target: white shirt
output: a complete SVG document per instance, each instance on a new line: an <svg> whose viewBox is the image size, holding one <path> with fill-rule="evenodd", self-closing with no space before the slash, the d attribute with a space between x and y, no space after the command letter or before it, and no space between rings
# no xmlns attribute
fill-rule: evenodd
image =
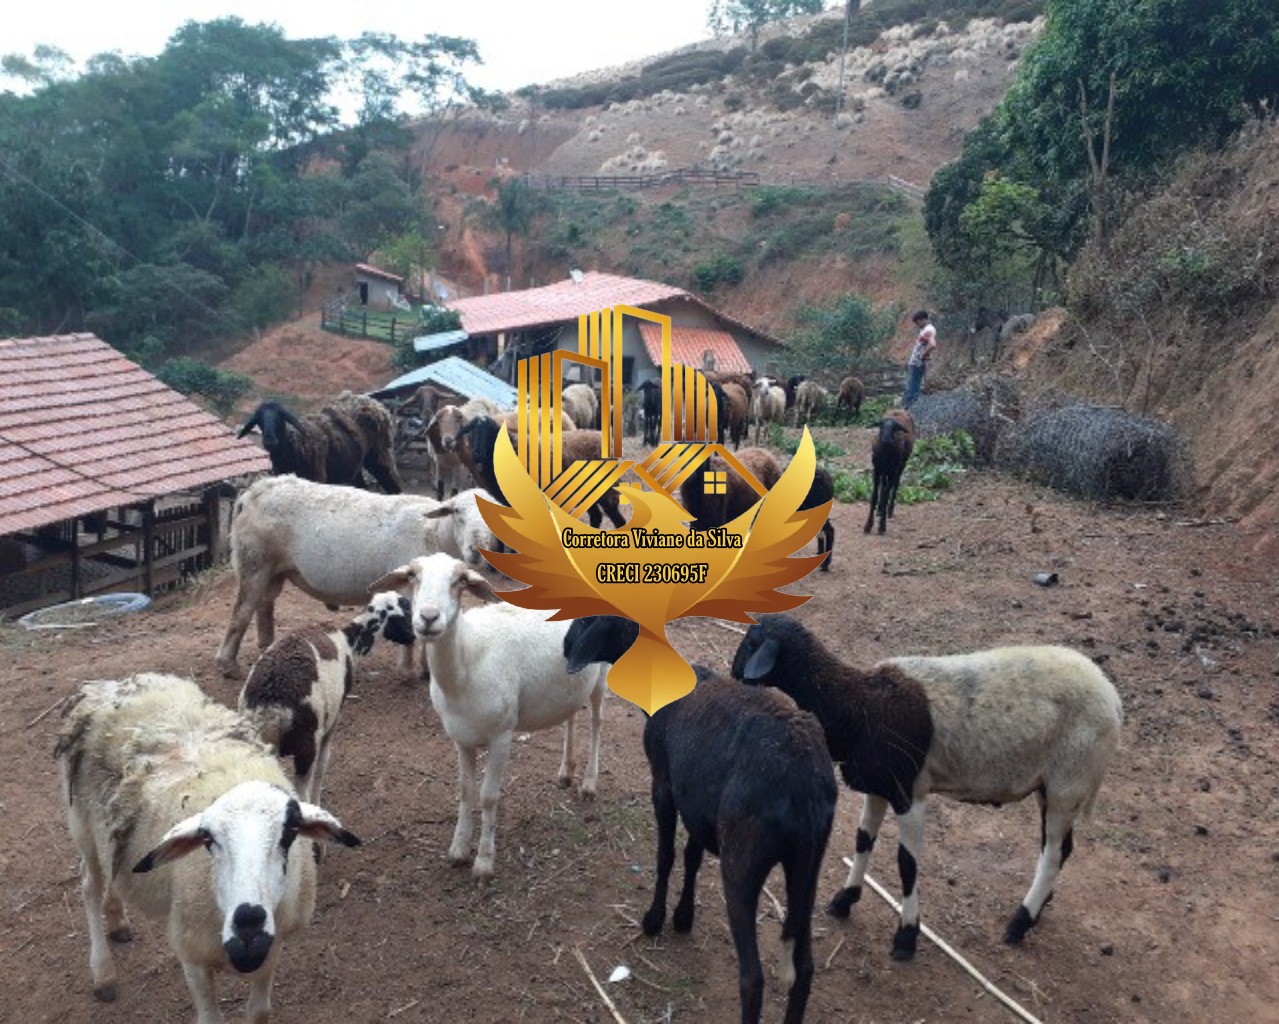
<svg viewBox="0 0 1279 1024"><path fill-rule="evenodd" d="M926 361L925 354L931 347L936 334L936 327L930 323L921 329L908 360L908 366L913 367L923 365Z"/></svg>

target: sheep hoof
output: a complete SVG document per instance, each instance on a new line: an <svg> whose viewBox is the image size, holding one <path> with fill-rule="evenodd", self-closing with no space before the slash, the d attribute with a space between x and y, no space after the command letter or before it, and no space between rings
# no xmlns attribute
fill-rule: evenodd
<svg viewBox="0 0 1279 1024"><path fill-rule="evenodd" d="M560 774L557 778L557 786L560 788L569 788L573 782L572 772L570 770L569 772Z"/></svg>
<svg viewBox="0 0 1279 1024"><path fill-rule="evenodd" d="M123 924L108 932L108 938L112 943L123 944L132 941L133 937L133 933L131 927L127 924Z"/></svg>
<svg viewBox="0 0 1279 1024"><path fill-rule="evenodd" d="M694 909L692 906L685 908L682 904L676 907L672 917L672 925L674 930L678 933L685 934L691 931L694 921Z"/></svg>
<svg viewBox="0 0 1279 1024"><path fill-rule="evenodd" d="M118 988L116 980L112 980L93 985L93 995L94 999L100 1002L110 1003L116 1001L118 997Z"/></svg>
<svg viewBox="0 0 1279 1024"><path fill-rule="evenodd" d="M218 659L215 664L217 669L224 678L231 679L238 679L240 675L239 667L237 662L233 660Z"/></svg>
<svg viewBox="0 0 1279 1024"><path fill-rule="evenodd" d="M663 927L665 915L663 911L652 908L644 915L641 925L644 934L651 937L660 933Z"/></svg>
<svg viewBox="0 0 1279 1024"><path fill-rule="evenodd" d="M842 889L832 898L827 907L827 913L831 916L838 918L846 918L850 916L852 906L861 900L862 891L859 885Z"/></svg>
<svg viewBox="0 0 1279 1024"><path fill-rule="evenodd" d="M1036 924L1036 920L1032 918L1026 907L1022 904L1007 925L1003 938L1004 943L1010 945L1019 945L1023 940L1027 932Z"/></svg>
<svg viewBox="0 0 1279 1024"><path fill-rule="evenodd" d="M593 802L596 798L596 786L594 783L588 784L584 782L579 788L579 795L582 799Z"/></svg>
<svg viewBox="0 0 1279 1024"><path fill-rule="evenodd" d="M492 858L481 858L477 857L472 867L472 874L475 879L480 880L486 880L492 878L494 874L494 862Z"/></svg>
<svg viewBox="0 0 1279 1024"><path fill-rule="evenodd" d="M454 867L462 867L470 865L472 860L471 852L468 850L459 850L450 849L447 855L447 859L450 865Z"/></svg>
<svg viewBox="0 0 1279 1024"><path fill-rule="evenodd" d="M905 961L913 959L916 951L919 931L919 925L901 925L894 936L892 955L893 960Z"/></svg>

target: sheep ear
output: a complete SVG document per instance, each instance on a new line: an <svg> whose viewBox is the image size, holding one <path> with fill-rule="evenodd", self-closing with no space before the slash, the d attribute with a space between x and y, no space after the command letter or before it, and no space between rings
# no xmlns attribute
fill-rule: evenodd
<svg viewBox="0 0 1279 1024"><path fill-rule="evenodd" d="M141 859L132 869L134 873L146 873L164 864L178 860L205 845L210 838L209 834L201 825L201 814L196 814L178 823L163 836L159 844Z"/></svg>
<svg viewBox="0 0 1279 1024"><path fill-rule="evenodd" d="M447 503L428 511L423 515L427 519L441 519L455 514L457 510L454 505Z"/></svg>
<svg viewBox="0 0 1279 1024"><path fill-rule="evenodd" d="M480 574L472 570L468 570L464 578L464 585L467 590L474 595L482 598L487 601L496 601L498 598L487 580Z"/></svg>
<svg viewBox="0 0 1279 1024"><path fill-rule="evenodd" d="M749 658L743 670L743 680L752 681L763 679L770 675L774 668L778 651L778 642L772 638L768 638L761 645Z"/></svg>
<svg viewBox="0 0 1279 1024"><path fill-rule="evenodd" d="M299 801L301 816L299 834L315 841L325 841L353 847L362 845L362 840L344 828L338 819L328 812L315 805Z"/></svg>
<svg viewBox="0 0 1279 1024"><path fill-rule="evenodd" d="M399 590L411 582L414 577L413 567L406 564L376 580L368 586L368 592L372 594L384 590Z"/></svg>

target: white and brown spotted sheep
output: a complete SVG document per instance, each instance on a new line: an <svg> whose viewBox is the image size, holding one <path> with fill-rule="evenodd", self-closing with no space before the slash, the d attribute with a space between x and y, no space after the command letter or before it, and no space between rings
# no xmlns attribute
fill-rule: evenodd
<svg viewBox="0 0 1279 1024"><path fill-rule="evenodd" d="M262 737L282 757L293 757L295 784L302 799L318 804L331 753L331 741L361 658L369 653L379 635L399 645L410 646L416 641L411 622L411 605L407 598L391 591L375 594L365 609L343 628L329 631L317 626L292 631L266 649L254 665L239 696L238 707L256 723Z"/></svg>
<svg viewBox="0 0 1279 1024"><path fill-rule="evenodd" d="M193 682L165 675L141 674L124 680L86 682L66 711L57 747L71 834L82 859L82 887L90 945L90 965L95 999L110 1002L117 997L117 973L108 940L122 942L131 939L125 908L162 921L171 946L182 965L200 1024L222 1022L213 975L228 966L251 977L246 1018L255 1024L269 1021L272 980L284 941L310 923L316 899L316 862L309 839L355 846L361 842L324 809L298 799L278 761L243 717L207 698Z"/></svg>
<svg viewBox="0 0 1279 1024"><path fill-rule="evenodd" d="M892 806L899 826L898 862L903 892L901 922L893 943L893 957L907 960L915 954L919 925L918 860L922 845L926 797L936 791L963 802L1002 805L1036 794L1041 812L1040 856L1031 888L1005 929L1004 942L1017 945L1037 922L1073 844L1073 823L1090 812L1120 738L1122 707L1116 688L1087 656L1059 646L1005 647L958 656L889 658L864 671L841 663L792 616L772 614L751 627L737 650L732 675L751 684L776 686L821 720L830 752L849 787L865 795L852 866L845 886L828 905L833 916L846 917L859 898L868 860L886 810Z"/></svg>

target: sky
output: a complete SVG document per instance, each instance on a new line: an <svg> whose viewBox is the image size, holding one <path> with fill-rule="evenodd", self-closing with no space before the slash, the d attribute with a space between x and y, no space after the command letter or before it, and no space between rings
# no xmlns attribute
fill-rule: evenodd
<svg viewBox="0 0 1279 1024"><path fill-rule="evenodd" d="M116 50L125 56L150 56L160 52L173 32L183 23L236 15L249 23L275 23L291 38L326 36L353 38L366 31L388 32L409 40L433 33L474 38L485 64L468 75L474 85L503 91L658 54L707 38L706 18L711 0L648 0L638 7L615 0L430 0L374 0L368 4L310 3L292 0L90 0L64 0L47 9L37 3L7 4L0 32L0 53L30 54L36 44L49 44L66 52L77 62L98 53Z"/></svg>

